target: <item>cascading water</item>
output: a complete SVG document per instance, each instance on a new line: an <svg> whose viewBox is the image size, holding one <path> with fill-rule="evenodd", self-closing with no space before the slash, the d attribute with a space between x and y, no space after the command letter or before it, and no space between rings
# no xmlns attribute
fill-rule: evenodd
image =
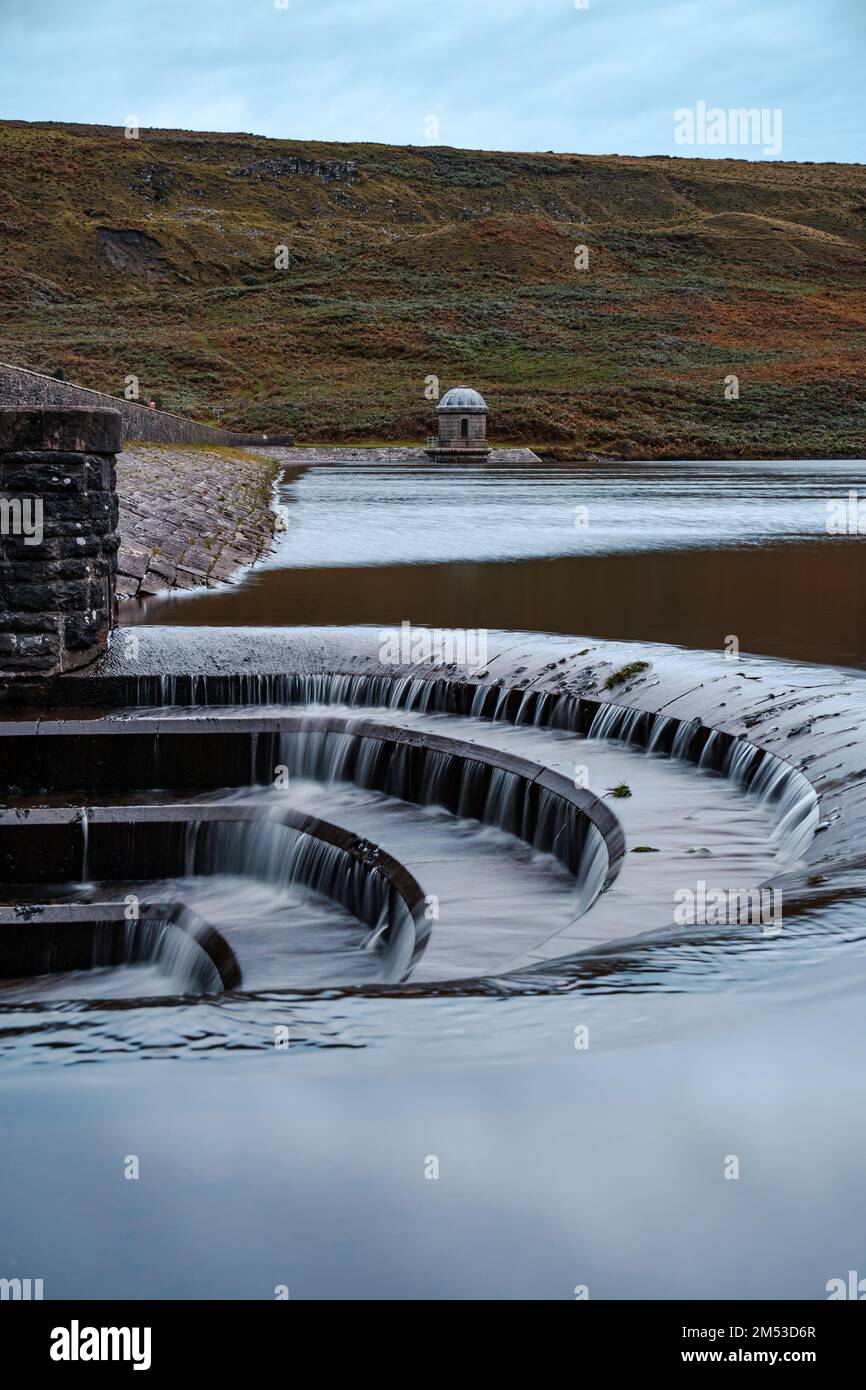
<svg viewBox="0 0 866 1390"><path fill-rule="evenodd" d="M81 835L82 848L81 851L81 882L86 883L89 878L88 868L89 866L89 825L88 812L86 807L82 807L80 815Z"/></svg>
<svg viewBox="0 0 866 1390"><path fill-rule="evenodd" d="M164 914L158 909L139 918L122 921L106 920L95 925L89 936L89 951L77 951L75 962L56 962L50 950L41 970L28 972L12 982L0 981L0 997L5 1001L45 1001L51 999L102 999L216 995L223 992L227 983L207 946L214 933L192 911L167 904ZM58 928L65 940L70 927Z"/></svg>
<svg viewBox="0 0 866 1390"><path fill-rule="evenodd" d="M366 928L359 937L343 931L341 948L375 957L388 948L399 953L402 969L388 978L401 978L412 968L413 932L395 929L406 904L390 901L390 919L379 898L370 899L371 875L331 849L313 848L304 856L288 850L288 828L269 822L280 786L290 805L299 784L352 787L372 794L364 804L371 811L385 800L445 811L460 823L454 834L464 838L471 822L490 827L560 861L576 881L575 920L591 906L609 878L609 845L572 802L521 776L488 758L484 732L471 729L471 720L504 726L490 737L506 752L512 751L506 729L550 730L669 756L725 776L774 812L780 857L795 858L808 843L817 821L816 801L807 780L780 760L722 732L705 729L698 718L688 721L551 690L479 684L472 681L341 673L153 678L152 697L172 702L189 698L271 702L260 731L244 720L226 719L228 784L246 789L238 795L260 802L256 818L225 833L235 837L234 857L219 843L210 861L202 853L216 830L190 816L183 865L187 880L236 876L279 894L303 888L342 904ZM188 785L175 779L207 767L200 752L184 754L172 734L194 741L197 710L190 719L174 709L151 729L153 767L142 787ZM259 899L260 921L275 929L280 911L287 925L299 908L296 899ZM427 728L472 740L459 755L419 732L426 720ZM578 753L572 743L571 763L540 760L540 767L553 767L570 787ZM221 925L244 915L228 884ZM393 725L380 738L371 732L383 709L395 711ZM337 702L366 711L360 719L326 712ZM285 733L279 716L300 702L308 702ZM596 803L612 782L593 782ZM282 848L274 858L268 836L282 837ZM213 723L213 713L201 721L203 730ZM528 732L525 752L534 759ZM318 815L315 799L305 809Z"/></svg>
<svg viewBox="0 0 866 1390"><path fill-rule="evenodd" d="M480 818L484 823L497 825L513 834L520 834L523 828L523 819L521 815L522 798L520 796L520 781L515 775L497 767L491 772L486 796ZM470 805L477 802L477 796L467 798ZM473 774L470 769L465 779L468 783Z"/></svg>
<svg viewBox="0 0 866 1390"><path fill-rule="evenodd" d="M813 788L803 774L782 761L760 751L748 789L749 794L770 807L777 819L775 835L779 845L780 857L787 862L793 862L800 857L808 845L818 824L819 815L817 799Z"/></svg>
<svg viewBox="0 0 866 1390"><path fill-rule="evenodd" d="M608 869L608 851L602 835L595 826L589 826L581 853L579 880L579 913L582 915L587 912L602 891Z"/></svg>
<svg viewBox="0 0 866 1390"><path fill-rule="evenodd" d="M729 778L741 787L748 788L757 766L761 762L763 755L760 749L744 740L739 740L732 745L729 751L724 771Z"/></svg>
<svg viewBox="0 0 866 1390"><path fill-rule="evenodd" d="M198 840L202 822L195 820L189 824L184 837L184 873L190 877L195 874Z"/></svg>
<svg viewBox="0 0 866 1390"><path fill-rule="evenodd" d="M817 797L807 778L790 764L744 740L733 740L718 730L710 730L696 760L699 770L719 772L772 810L777 822L774 835L782 862L795 862L807 847L818 823ZM614 739L645 747L650 754L658 751L674 726L670 757L693 762L695 744L702 726L700 720L678 721L663 715L647 716L643 711L612 705L600 705L592 721L587 737ZM648 739L644 740L644 722L647 718L652 720Z"/></svg>
<svg viewBox="0 0 866 1390"><path fill-rule="evenodd" d="M676 722L671 716L656 714L653 720L647 751L652 754L661 752L670 730L675 726Z"/></svg>
<svg viewBox="0 0 866 1390"><path fill-rule="evenodd" d="M166 981L166 991L187 994L215 994L223 992L223 984L215 964L190 933L176 922L149 919L125 922L123 932L123 943L119 959L114 951L110 960L100 959L100 950L94 949L94 968L107 964L146 965L153 966Z"/></svg>
<svg viewBox="0 0 866 1390"><path fill-rule="evenodd" d="M177 682L177 678L174 674L168 673L162 673L159 678L161 702L166 706L173 706L176 702Z"/></svg>
<svg viewBox="0 0 866 1390"><path fill-rule="evenodd" d="M538 849L552 854L577 874L580 870L579 854L573 842L579 840L580 814L571 803L542 789L537 816L529 810L530 783L480 756L454 753L419 743L407 745L365 735L310 729L278 735L278 761L295 777L332 782L344 781L421 805L441 807L461 817L476 820L526 840Z"/></svg>
<svg viewBox="0 0 866 1390"><path fill-rule="evenodd" d="M671 750L671 757L689 761L695 736L701 727L701 721L697 717L687 721L681 721L678 725L674 737Z"/></svg>
<svg viewBox="0 0 866 1390"><path fill-rule="evenodd" d="M339 898L359 919L375 930L380 926L387 911L387 886L375 876L361 875L356 861L347 864L347 856L343 850L267 818L243 821L193 822L185 832L194 846L190 856L193 874L231 874L246 875L279 887L302 883L326 898Z"/></svg>
<svg viewBox="0 0 866 1390"><path fill-rule="evenodd" d="M723 742L723 735L717 730L711 730L698 759L698 767L702 769L716 769L718 764L718 755L719 749Z"/></svg>
<svg viewBox="0 0 866 1390"><path fill-rule="evenodd" d="M637 734L640 727L647 719L645 712L641 709L610 705L600 705L594 717L588 733L588 738L615 738L627 743L637 742Z"/></svg>

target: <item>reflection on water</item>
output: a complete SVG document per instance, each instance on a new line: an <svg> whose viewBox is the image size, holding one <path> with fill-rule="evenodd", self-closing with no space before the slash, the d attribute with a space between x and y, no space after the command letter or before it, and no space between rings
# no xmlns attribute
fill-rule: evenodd
<svg viewBox="0 0 866 1390"><path fill-rule="evenodd" d="M738 462L636 463L477 467L348 464L320 465L285 478L277 493L289 526L265 567L331 568L467 561L482 562L573 555L609 555L621 552L755 544L827 535L828 499L846 500L850 490L863 489L864 465L856 461L742 463Z"/></svg>
<svg viewBox="0 0 866 1390"><path fill-rule="evenodd" d="M202 625L398 624L404 619L429 626L575 632L592 636L666 642L717 651L735 633L742 651L850 666L866 664L866 613L856 599L863 586L863 545L857 538L827 535L827 501L863 485L863 464L784 464L592 465L572 469L404 470L355 466L319 466L285 484L280 497L288 509L288 530L265 565L255 568L236 586L197 595L125 604L122 621ZM576 528L575 506L587 507L588 525Z"/></svg>

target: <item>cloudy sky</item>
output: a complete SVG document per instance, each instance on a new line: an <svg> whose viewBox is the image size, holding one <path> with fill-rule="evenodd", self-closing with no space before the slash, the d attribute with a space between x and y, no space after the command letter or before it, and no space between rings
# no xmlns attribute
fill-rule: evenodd
<svg viewBox="0 0 866 1390"><path fill-rule="evenodd" d="M863 84L866 61L866 0L71 0L0 0L0 117L121 124L136 115L142 126L252 132L278 137L448 145L492 149L761 156L761 149L706 145L691 151L675 143L677 109L759 107L783 112L783 159L866 160Z"/></svg>

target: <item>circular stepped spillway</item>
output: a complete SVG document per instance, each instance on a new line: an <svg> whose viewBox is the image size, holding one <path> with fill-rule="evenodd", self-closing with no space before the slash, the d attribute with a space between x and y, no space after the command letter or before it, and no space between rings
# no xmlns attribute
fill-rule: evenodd
<svg viewBox="0 0 866 1390"><path fill-rule="evenodd" d="M599 799L538 764L429 733L334 716L237 719L225 711L182 720L142 716L18 725L7 763L15 795L0 816L0 867L6 888L2 924L45 921L56 903L86 897L178 902L204 916L235 957L244 988L314 987L486 974L531 948L538 936L537 917L563 930L572 926L617 871L624 847L617 818ZM339 903L368 929L361 939L343 924L323 919L324 901ZM75 793L87 781L104 794L83 804ZM298 890L306 888L305 922L299 922ZM427 967L422 957L429 936L436 937ZM321 818L323 808L340 818L336 825ZM427 877L422 892L414 870Z"/></svg>
<svg viewBox="0 0 866 1390"><path fill-rule="evenodd" d="M531 971L589 949L671 928L677 890L699 879L710 891L752 890L797 856L814 829L815 798L804 778L778 758L697 722L560 694L451 679L325 674L258 678L168 679L152 682L151 698L202 695L220 704L83 711L76 717L10 721L2 730L12 795L0 818L0 858L6 901L0 920L11 931L75 903L80 925L88 903L146 898L197 914L237 966L220 984L246 990L437 983ZM140 956L143 934L124 928ZM269 702L240 707L224 701L256 698Z"/></svg>

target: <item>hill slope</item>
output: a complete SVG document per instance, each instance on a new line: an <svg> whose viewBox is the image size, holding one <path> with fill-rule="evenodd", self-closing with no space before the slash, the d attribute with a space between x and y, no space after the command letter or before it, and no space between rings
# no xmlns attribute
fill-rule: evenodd
<svg viewBox="0 0 866 1390"><path fill-rule="evenodd" d="M489 396L494 441L538 443L561 453L593 451L630 456L863 455L866 436L866 169L862 166L472 152L428 147L315 144L247 136L144 130L137 141L112 128L0 122L0 358L119 394L129 373L165 407L242 429L285 427L303 439L418 439L431 429L424 380L469 381ZM724 401L724 377L739 375L740 401ZM574 268L577 245L589 247L589 269ZM273 266L279 245L288 247L288 269Z"/></svg>

